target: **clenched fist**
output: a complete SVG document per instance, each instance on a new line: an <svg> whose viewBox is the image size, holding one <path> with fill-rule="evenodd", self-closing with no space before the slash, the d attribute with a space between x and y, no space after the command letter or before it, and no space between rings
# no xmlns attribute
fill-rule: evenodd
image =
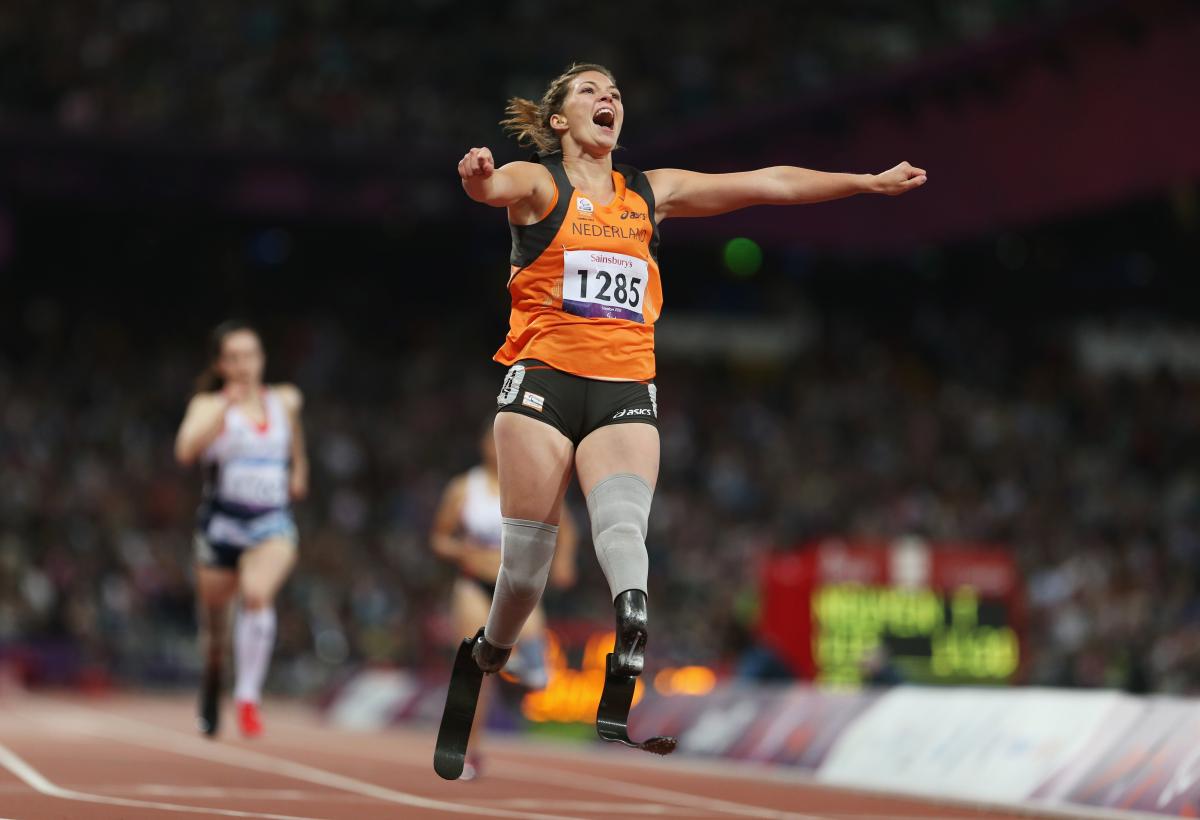
<svg viewBox="0 0 1200 820"><path fill-rule="evenodd" d="M458 164L458 171L461 178L465 181L474 178L486 179L491 176L495 169L495 163L491 150L485 147L471 148Z"/></svg>
<svg viewBox="0 0 1200 820"><path fill-rule="evenodd" d="M875 175L873 188L876 192L893 196L908 192L924 184L927 180L926 170L912 166L909 162L902 162L896 166L884 172Z"/></svg>

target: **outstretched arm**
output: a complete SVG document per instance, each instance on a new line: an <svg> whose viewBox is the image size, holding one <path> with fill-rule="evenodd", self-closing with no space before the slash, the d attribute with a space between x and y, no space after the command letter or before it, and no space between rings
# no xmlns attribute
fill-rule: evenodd
<svg viewBox="0 0 1200 820"><path fill-rule="evenodd" d="M927 178L926 171L904 162L881 174L858 174L830 173L789 166L777 166L747 172L720 174L706 174L677 169L662 169L646 172L655 196L656 218L712 216L756 205L794 205L822 202L864 193L901 194L923 185Z"/></svg>
<svg viewBox="0 0 1200 820"><path fill-rule="evenodd" d="M470 149L457 166L465 193L473 200L495 207L509 208L511 221L522 225L534 221L547 209L554 194L553 180L544 167L531 162L511 162L497 169L491 151L485 147Z"/></svg>

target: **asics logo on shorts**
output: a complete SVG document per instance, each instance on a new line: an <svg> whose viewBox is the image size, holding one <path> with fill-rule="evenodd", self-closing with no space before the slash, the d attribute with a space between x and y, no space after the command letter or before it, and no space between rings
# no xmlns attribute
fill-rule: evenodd
<svg viewBox="0 0 1200 820"><path fill-rule="evenodd" d="M651 408L632 408L622 410L613 415L611 419L617 419L625 417L632 417L636 416L641 417L649 417L654 415L654 414Z"/></svg>

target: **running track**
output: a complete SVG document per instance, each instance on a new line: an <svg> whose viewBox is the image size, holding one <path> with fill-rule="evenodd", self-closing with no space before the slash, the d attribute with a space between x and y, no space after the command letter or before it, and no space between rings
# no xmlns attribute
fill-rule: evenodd
<svg viewBox="0 0 1200 820"><path fill-rule="evenodd" d="M431 771L432 732L402 728L376 734L351 733L324 727L312 711L299 705L268 702L264 714L267 736L251 743L235 737L228 709L221 741L204 740L192 730L191 699L137 696L85 699L16 694L0 697L0 817L4 820L62 820L66 818L283 818L287 820L482 817L505 818L791 818L795 820L917 820L921 818L1007 819L1052 816L919 801L828 789L778 769L654 757L624 748L566 746L497 739L488 746L486 778L471 783L442 781Z"/></svg>

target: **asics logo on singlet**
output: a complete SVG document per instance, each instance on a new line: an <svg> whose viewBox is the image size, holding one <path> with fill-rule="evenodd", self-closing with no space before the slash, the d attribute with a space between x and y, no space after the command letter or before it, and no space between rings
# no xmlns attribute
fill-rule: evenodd
<svg viewBox="0 0 1200 820"><path fill-rule="evenodd" d="M621 220L647 220L647 214L643 212L629 211L622 211L620 217Z"/></svg>
<svg viewBox="0 0 1200 820"><path fill-rule="evenodd" d="M621 410L612 416L612 419L616 419L633 416L653 416L653 411L649 408L631 408L629 409Z"/></svg>

